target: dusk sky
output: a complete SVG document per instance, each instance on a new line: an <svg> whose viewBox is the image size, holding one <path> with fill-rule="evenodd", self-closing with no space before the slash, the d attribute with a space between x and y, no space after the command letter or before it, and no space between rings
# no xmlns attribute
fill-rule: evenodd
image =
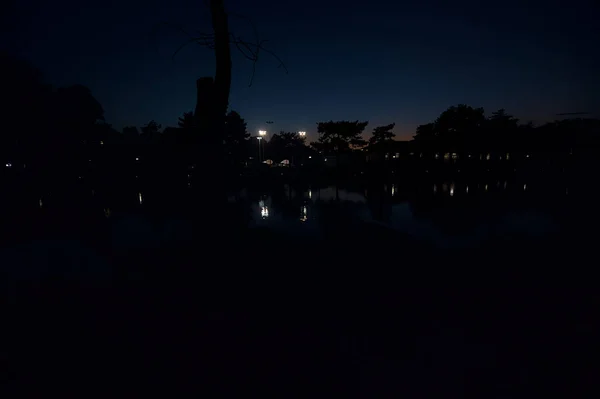
<svg viewBox="0 0 600 399"><path fill-rule="evenodd" d="M265 128L270 132L306 130L310 140L316 139L316 122L331 120L369 120L368 133L377 125L395 122L398 139L410 139L417 125L433 121L446 107L460 103L484 107L488 113L501 107L525 121L543 122L554 119L556 113L586 111L597 117L600 109L600 78L598 14L590 1L526 2L511 0L503 2L379 1L319 1L225 0L229 11L252 18L267 49L274 50L287 66L287 75L267 53L261 56L252 88L248 86L253 64L233 50L233 77L230 106L246 119L250 133ZM172 28L156 28L165 22L204 32L211 32L208 9L203 0L92 1L57 1L17 0L4 15L2 47L27 58L43 72L46 81L56 86L79 83L88 86L104 108L106 120L119 130L126 125L143 125L153 119L164 126L175 126L179 115L195 107L195 79L214 74L214 53L197 45L189 45L172 60L172 54L187 38ZM243 19L230 16L230 28L237 35L252 39L251 26Z"/></svg>

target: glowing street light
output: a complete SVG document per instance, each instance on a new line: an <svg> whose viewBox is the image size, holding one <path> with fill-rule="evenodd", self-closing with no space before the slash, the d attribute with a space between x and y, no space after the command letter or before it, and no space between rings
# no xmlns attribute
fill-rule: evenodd
<svg viewBox="0 0 600 399"><path fill-rule="evenodd" d="M266 136L267 132L266 130L258 130L259 136L257 136L258 142L259 148L258 146L259 152L259 162L262 162L261 149L261 141L264 136Z"/></svg>
<svg viewBox="0 0 600 399"><path fill-rule="evenodd" d="M304 131L299 131L298 133L301 138L302 136L302 138L306 136L306 132Z"/></svg>

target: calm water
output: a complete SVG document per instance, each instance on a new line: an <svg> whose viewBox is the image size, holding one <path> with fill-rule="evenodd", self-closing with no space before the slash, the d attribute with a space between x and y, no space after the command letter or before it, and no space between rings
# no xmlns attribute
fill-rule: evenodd
<svg viewBox="0 0 600 399"><path fill-rule="evenodd" d="M574 222L585 216L584 194L559 182L528 182L504 181L469 182L442 181L429 183L404 183L400 182L374 185L330 186L319 187L308 185L301 186L281 185L230 190L229 203L239 205L239 214L223 216L223 224L233 221L250 229L265 228L294 237L321 238L328 226L346 223L359 228L365 224L373 224L414 237L439 247L470 247L498 236L541 237L574 228ZM10 216L16 206L31 220L42 214L47 218L58 213L66 223L72 209L78 208L76 218L89 217L88 227L100 222L102 229L96 229L113 248L156 247L165 242L186 240L200 224L203 217L215 216L210 206L198 206L199 198L210 199L211 191L205 187L193 187L191 182L179 192L166 193L140 186L111 192L82 184L78 191L71 194L66 207L58 197L38 195L3 205L4 238L11 235ZM44 223L33 220L35 228ZM16 223L14 214L12 224Z"/></svg>
<svg viewBox="0 0 600 399"><path fill-rule="evenodd" d="M398 184L385 184L380 187L371 187L360 190L340 189L336 190L335 186L297 190L287 186L282 189L284 195L254 195L243 192L241 197L253 203L250 227L266 226L282 233L303 236L318 236L321 231L323 213L328 211L323 205L345 203L345 217L360 222L376 224L428 242L440 247L463 247L476 246L481 242L500 235L517 235L523 237L541 237L564 230L572 206L567 188L559 194L556 190L539 192L523 183L511 188L507 182L467 185L448 182L431 184L430 193Z"/></svg>

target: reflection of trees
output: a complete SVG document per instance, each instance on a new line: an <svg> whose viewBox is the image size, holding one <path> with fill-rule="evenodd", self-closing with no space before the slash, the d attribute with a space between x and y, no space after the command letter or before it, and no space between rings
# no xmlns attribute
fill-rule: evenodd
<svg viewBox="0 0 600 399"><path fill-rule="evenodd" d="M461 188L460 192L450 196L450 188L455 185L451 183L437 184L438 190L435 195L429 186L415 190L408 201L410 211L413 217L431 224L442 231L451 234L471 231L496 224L506 210L511 207L511 203L499 197L499 192L491 193L486 197L478 196L473 194L477 187L477 183L469 183L472 188L470 196ZM446 185L446 192L441 188Z"/></svg>
<svg viewBox="0 0 600 399"><path fill-rule="evenodd" d="M371 213L371 216L376 220L383 222L390 222L392 214L391 185L385 184L383 185L379 184L377 185L372 185L367 187L367 204Z"/></svg>

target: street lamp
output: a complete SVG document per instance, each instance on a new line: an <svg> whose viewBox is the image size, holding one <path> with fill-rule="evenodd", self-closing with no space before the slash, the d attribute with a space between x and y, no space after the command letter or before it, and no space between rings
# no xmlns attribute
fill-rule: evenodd
<svg viewBox="0 0 600 399"><path fill-rule="evenodd" d="M306 132L304 131L299 131L298 133L301 138L302 136L302 138L306 136Z"/></svg>
<svg viewBox="0 0 600 399"><path fill-rule="evenodd" d="M261 147L261 141L264 136L266 136L267 132L266 130L258 130L259 136L257 136L259 147L259 162L261 162L262 164Z"/></svg>

